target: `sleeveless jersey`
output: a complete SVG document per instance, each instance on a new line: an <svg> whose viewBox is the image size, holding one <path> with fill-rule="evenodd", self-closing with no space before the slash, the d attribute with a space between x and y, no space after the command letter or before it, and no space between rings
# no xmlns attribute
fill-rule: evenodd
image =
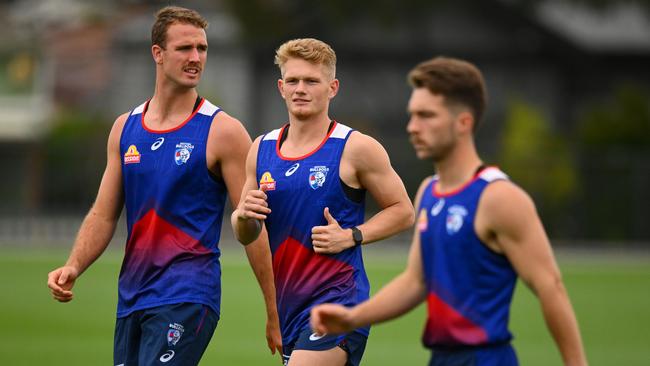
<svg viewBox="0 0 650 366"><path fill-rule="evenodd" d="M218 314L220 305L220 252L218 248L226 193L224 182L210 174L206 160L206 148L209 130L215 115L221 110L204 98L190 117L176 128L160 131L149 130L144 124L144 115L148 101L133 110L125 123L120 142L120 148L128 234L124 259L119 278L117 317L124 317L137 310L163 305L185 302L200 303L209 306Z"/></svg>
<svg viewBox="0 0 650 366"><path fill-rule="evenodd" d="M363 264L361 246L356 246L333 255L322 255L314 252L311 239L312 227L328 225L323 213L326 206L342 228L354 227L364 222L364 202L354 202L347 197L341 185L339 167L344 147L353 129L335 122L333 128L317 149L309 154L295 158L282 157L279 148L279 142L287 127L277 129L265 135L260 142L257 159L257 179L262 190L267 193L269 207L272 211L265 221L272 253L278 307L283 343L287 345L295 341L302 330L309 329L309 313L313 305L326 302L351 306L368 299L369 285ZM367 336L369 327L356 330Z"/></svg>
<svg viewBox="0 0 650 366"><path fill-rule="evenodd" d="M488 167L479 172L472 180L458 190L443 195L436 192L435 187L438 180L435 175L424 191L418 211L418 222L423 268L427 289L428 316L422 340L426 348L485 345L508 342L512 337L508 329L509 311L517 275L507 258L489 249L477 236L474 226L476 212L481 194L490 182L501 179L508 179L506 175L495 167Z"/></svg>

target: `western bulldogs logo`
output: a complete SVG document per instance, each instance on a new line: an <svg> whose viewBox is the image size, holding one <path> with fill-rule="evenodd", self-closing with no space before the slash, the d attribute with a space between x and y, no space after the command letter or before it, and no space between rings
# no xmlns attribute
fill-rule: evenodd
<svg viewBox="0 0 650 366"><path fill-rule="evenodd" d="M448 214L446 220L446 227L448 235L452 235L458 232L462 227L464 222L464 218L468 213L466 209L462 206L458 205L452 205L448 210Z"/></svg>
<svg viewBox="0 0 650 366"><path fill-rule="evenodd" d="M186 163L189 159L191 155L191 153L194 147L191 143L187 143L181 142L176 145L175 157L175 161L177 165L181 165Z"/></svg>
<svg viewBox="0 0 650 366"><path fill-rule="evenodd" d="M174 346L177 344L181 337L184 331L184 327L181 324L175 323L171 324L169 324L169 329L167 333L167 336L168 346Z"/></svg>
<svg viewBox="0 0 650 366"><path fill-rule="evenodd" d="M312 168L310 168L309 183L311 188L315 190L323 186L326 180L326 177L329 170L326 166L315 166Z"/></svg>

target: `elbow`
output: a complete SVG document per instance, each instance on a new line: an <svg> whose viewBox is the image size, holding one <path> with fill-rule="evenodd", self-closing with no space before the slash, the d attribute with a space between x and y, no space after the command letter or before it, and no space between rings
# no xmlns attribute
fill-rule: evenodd
<svg viewBox="0 0 650 366"><path fill-rule="evenodd" d="M400 220L401 225L402 223L401 229L402 231L410 228L414 225L415 219L415 213L412 205L408 204L406 208L403 211L403 216L402 220Z"/></svg>

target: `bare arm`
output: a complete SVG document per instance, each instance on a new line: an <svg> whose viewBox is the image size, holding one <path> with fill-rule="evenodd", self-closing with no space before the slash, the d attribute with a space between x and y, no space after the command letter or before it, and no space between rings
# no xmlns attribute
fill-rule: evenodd
<svg viewBox="0 0 650 366"><path fill-rule="evenodd" d="M210 139L208 143L210 153L215 157L207 160L211 162L218 162L220 173L226 184L232 207L238 207L243 186L245 185L246 173L242 168L245 164L247 154L251 145L250 137L240 122L224 113L220 113L216 116L210 132ZM282 344L277 310L271 257L267 235L261 235L257 234L257 239L252 240L245 247L248 260L262 291L265 303L267 316L266 335L268 347L274 355L276 350L281 351Z"/></svg>
<svg viewBox="0 0 650 366"><path fill-rule="evenodd" d="M547 236L531 199L524 191L510 182L503 181L491 184L483 194L477 212L476 227L480 237L494 250L503 252L507 257L521 278L539 299L544 318L566 365L587 365L587 362L577 322L569 297L565 288Z"/></svg>
<svg viewBox="0 0 650 366"><path fill-rule="evenodd" d="M258 188L256 176L256 166L257 154L261 138L258 138L252 145L248 152L245 167L245 181L241 190L241 198L237 207L233 212L231 216L231 224L237 240L246 245L258 238L263 228L262 222L271 211L268 207L267 198L266 194Z"/></svg>
<svg viewBox="0 0 650 366"><path fill-rule="evenodd" d="M100 185L96 199L93 205L83 221L68 259L65 265L52 271L48 275L48 285L54 298L61 302L67 302L73 299L72 288L76 280L104 251L112 238L123 204L121 160L119 148L119 142L122 129L128 115L119 116L114 123L109 136L107 146L107 164Z"/></svg>
<svg viewBox="0 0 650 366"><path fill-rule="evenodd" d="M311 314L311 324L314 331L321 334L326 333L341 333L350 331L359 327L382 322L398 317L413 309L425 299L427 292L422 265L419 235L418 228L415 228L408 259L407 265L404 271L385 286L378 293L368 300L352 308L347 308L337 304L323 304L313 308ZM419 207L422 191L430 179L426 179L420 186L414 205Z"/></svg>
<svg viewBox="0 0 650 366"><path fill-rule="evenodd" d="M414 222L414 210L403 183L401 179L391 166L389 157L384 148L375 139L355 131L349 138L342 157L340 171L341 179L351 187L360 187L366 189L377 203L381 210L357 228L363 233L363 244L375 242L386 238L409 228ZM312 241L315 251L321 253L337 253L350 247L354 246L351 229L342 229L327 210L324 214L328 222L328 226L315 226L312 231Z"/></svg>

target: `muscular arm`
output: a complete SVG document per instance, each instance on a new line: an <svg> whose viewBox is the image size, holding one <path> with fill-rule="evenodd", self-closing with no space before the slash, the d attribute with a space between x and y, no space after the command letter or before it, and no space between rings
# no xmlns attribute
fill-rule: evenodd
<svg viewBox="0 0 650 366"><path fill-rule="evenodd" d="M387 152L375 139L355 131L349 138L342 156L340 168L340 177L348 186L367 189L381 210L364 223L358 226L363 235L363 245L381 240L405 230L414 223L414 213L413 208L403 183L392 167ZM328 226L317 226L312 229L312 241L315 252L328 254L337 253L354 245L351 228L341 229L334 217L333 218L327 209L324 213Z"/></svg>
<svg viewBox="0 0 650 366"><path fill-rule="evenodd" d="M218 162L220 173L226 184L231 204L234 208L238 207L243 186L245 185L246 176L245 169L241 169L245 163L247 154L251 144L250 137L240 122L224 113L219 113L216 117L210 132L210 139L208 143L209 154L213 153L213 157L209 158L208 162ZM281 351L281 337L279 327L279 321L276 304L271 256L267 236L257 234L256 239L251 239L249 243L245 248L248 260L262 291L265 303L267 316L266 336L268 345L273 354L277 350Z"/></svg>
<svg viewBox="0 0 650 366"><path fill-rule="evenodd" d="M558 347L566 365L586 365L587 362L576 318L552 251L550 244L532 201L524 191L510 182L503 181L491 184L484 192L478 207L476 225L480 237L494 250L499 251L506 255L520 277L539 299L545 321Z"/></svg>
<svg viewBox="0 0 650 366"><path fill-rule="evenodd" d="M404 271L385 286L375 295L368 300L352 308L348 308L335 304L325 304L314 307L311 314L311 322L313 330L319 333L343 333L359 327L382 322L401 316L414 308L426 298L427 290L422 266L419 233L416 226L411 245L407 265ZM421 185L415 200L415 207L419 206L421 194L429 179L426 179Z"/></svg>
<svg viewBox="0 0 650 366"><path fill-rule="evenodd" d="M231 224L236 237L242 244L247 245L259 237L263 229L262 220L266 219L266 215L270 213L266 199L266 194L258 189L256 174L256 162L260 139L259 137L252 145L248 152L245 165L245 180L241 189L241 198L237 207L233 212L231 216Z"/></svg>
<svg viewBox="0 0 650 366"><path fill-rule="evenodd" d="M83 221L68 259L65 265L52 271L48 275L48 285L55 299L62 302L67 302L73 299L72 288L76 279L101 255L108 245L113 235L123 204L121 161L119 146L119 142L123 126L128 115L119 116L114 123L109 136L107 146L107 164L100 185L96 199L93 205Z"/></svg>

